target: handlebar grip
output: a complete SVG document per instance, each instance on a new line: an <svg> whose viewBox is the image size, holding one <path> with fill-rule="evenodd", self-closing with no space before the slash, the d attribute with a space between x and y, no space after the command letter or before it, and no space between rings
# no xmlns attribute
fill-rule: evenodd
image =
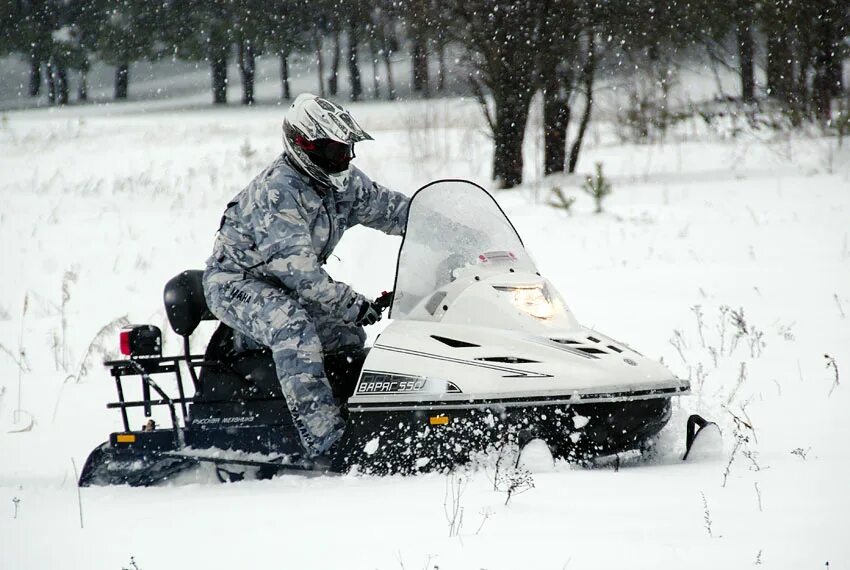
<svg viewBox="0 0 850 570"><path fill-rule="evenodd" d="M391 305L393 300L394 292L389 292L385 291L374 301L374 305L378 307L382 311L388 309Z"/></svg>

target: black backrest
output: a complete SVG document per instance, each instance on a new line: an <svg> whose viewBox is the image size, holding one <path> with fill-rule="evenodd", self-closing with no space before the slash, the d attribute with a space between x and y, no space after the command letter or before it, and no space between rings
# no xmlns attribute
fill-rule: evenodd
<svg viewBox="0 0 850 570"><path fill-rule="evenodd" d="M164 291L164 302L169 323L174 331L181 336L188 336L192 334L202 320L214 320L215 318L208 309L203 290L202 278L203 270L188 270L179 274L167 282Z"/></svg>

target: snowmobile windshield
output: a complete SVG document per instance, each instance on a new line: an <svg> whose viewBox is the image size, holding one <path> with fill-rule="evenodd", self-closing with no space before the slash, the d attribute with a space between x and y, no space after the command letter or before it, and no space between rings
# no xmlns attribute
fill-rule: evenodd
<svg viewBox="0 0 850 570"><path fill-rule="evenodd" d="M506 270L536 272L535 265L528 255L518 234L492 196L484 189L469 181L457 180L442 180L425 186L416 192L410 202L407 227L399 254L395 286L395 294L390 316L395 319L414 319L411 313L422 300L453 280L459 270L471 265L481 263L493 264L506 263Z"/></svg>

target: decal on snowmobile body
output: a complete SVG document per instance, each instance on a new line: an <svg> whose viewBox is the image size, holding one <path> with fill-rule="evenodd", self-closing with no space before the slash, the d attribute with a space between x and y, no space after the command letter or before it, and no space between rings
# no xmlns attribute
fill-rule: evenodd
<svg viewBox="0 0 850 570"><path fill-rule="evenodd" d="M244 416L222 417L194 418L190 421L192 425L230 424L238 424L254 422L256 418L252 415L248 415Z"/></svg>
<svg viewBox="0 0 850 570"><path fill-rule="evenodd" d="M449 357L447 356L391 346L375 344L372 349L377 349L400 353L459 364L509 373L502 376L504 378L552 378L552 374L539 373L521 370L514 368L499 366L479 361L473 361Z"/></svg>
<svg viewBox="0 0 850 570"><path fill-rule="evenodd" d="M375 371L364 370L356 390L356 394L403 394L424 392L429 393L460 393L461 391L454 383L443 380Z"/></svg>

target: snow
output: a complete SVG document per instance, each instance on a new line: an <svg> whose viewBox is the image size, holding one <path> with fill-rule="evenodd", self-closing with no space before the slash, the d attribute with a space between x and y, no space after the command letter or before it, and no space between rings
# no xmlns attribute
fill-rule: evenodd
<svg viewBox="0 0 850 570"><path fill-rule="evenodd" d="M533 474L546 473L553 471L554 464L552 455L546 442L541 439L533 439L526 444L523 448L517 465L525 469Z"/></svg>
<svg viewBox="0 0 850 570"><path fill-rule="evenodd" d="M224 569L248 567L321 568L739 568L759 564L770 569L850 566L846 527L850 465L850 378L850 246L850 151L833 140L745 132L736 138L709 135L656 145L620 144L602 122L594 126L580 167L587 172L600 160L615 188L600 216L570 177L540 180L530 159L526 187L496 194L543 272L557 287L580 321L665 363L694 384L694 395L681 399L651 461L630 456L592 468L557 463L551 472L533 472L534 488L510 498L493 489L493 458L466 472L387 478L347 475L219 484L208 472L164 488L82 488L80 513L74 470L121 420L103 405L113 397L113 386L99 362L117 349L117 322L150 322L168 331L160 298L163 284L179 271L204 265L224 204L280 151L280 109L183 109L131 102L123 105L9 112L0 125L0 429L0 568L128 568L132 557L141 570L181 567ZM473 101L358 103L351 111L377 140L359 145L356 163L375 179L408 193L436 177L465 177L488 187L490 146ZM360 228L348 232L331 261L332 274L375 296L391 285L399 240ZM685 418L695 412L717 421L725 437L721 457L683 464ZM571 215L546 205L548 189L557 184L578 198ZM458 536L449 536L450 486L460 482L463 518ZM174 334L166 333L165 353L181 350ZM212 330L207 326L192 342L199 351ZM528 158L540 154L540 140L529 140ZM733 323L740 308L747 332Z"/></svg>
<svg viewBox="0 0 850 570"><path fill-rule="evenodd" d="M582 416L578 414L575 414L572 419L573 419L573 423L575 428L579 429L585 426L589 422L589 418Z"/></svg>
<svg viewBox="0 0 850 570"><path fill-rule="evenodd" d="M380 443L380 438L377 437L370 440L364 445L363 450L367 455L372 455L378 450Z"/></svg>

